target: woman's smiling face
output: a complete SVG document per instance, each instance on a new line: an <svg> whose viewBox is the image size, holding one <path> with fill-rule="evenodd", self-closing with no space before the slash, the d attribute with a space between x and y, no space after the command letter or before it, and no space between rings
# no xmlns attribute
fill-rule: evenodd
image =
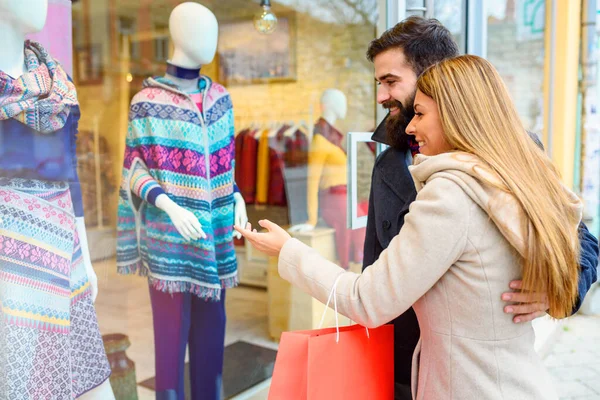
<svg viewBox="0 0 600 400"><path fill-rule="evenodd" d="M421 91L417 90L414 103L414 107L415 115L406 128L406 134L414 136L418 143L420 153L428 156L432 156L450 151L451 149L445 138L437 105L435 101L430 97L424 95Z"/></svg>

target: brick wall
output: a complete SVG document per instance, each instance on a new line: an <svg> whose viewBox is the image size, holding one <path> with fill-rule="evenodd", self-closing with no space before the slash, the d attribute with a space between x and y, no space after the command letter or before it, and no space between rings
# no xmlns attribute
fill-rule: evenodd
<svg viewBox="0 0 600 400"><path fill-rule="evenodd" d="M373 25L337 25L324 23L312 18L308 14L296 13L296 40L297 78L295 82L229 86L236 116L236 129L239 130L253 122L258 122L266 125L273 121L303 120L307 122L318 119L320 112L319 100L323 91L329 88L339 89L347 95L348 111L346 119L337 121L336 126L344 133L351 131L373 131L375 122L375 89L372 66L365 56L367 45L375 36L375 29ZM358 161L358 178L359 200L368 200L371 174L375 156L364 146L360 146Z"/></svg>
<svg viewBox="0 0 600 400"><path fill-rule="evenodd" d="M374 24L355 23L351 24L327 23L314 18L305 13L295 12L297 78L295 82L229 86L236 116L236 130L241 129L254 121L267 124L273 121L283 121L304 119L307 123L318 118L320 113L319 100L323 91L329 88L337 88L346 94L348 105L347 117L335 123L342 132L355 131L373 131L375 122L375 89L372 66L366 59L365 54L368 43L376 36ZM97 85L79 85L78 90L82 113L80 129L91 131L97 129L106 140L115 167L114 174L117 180L120 173L121 147L126 126L127 105L132 95L140 89L142 79L150 75L164 73L164 63L157 64L145 59L140 63L128 65L111 58L112 51L121 44L105 30L94 29L89 37L92 42L101 45L104 61L104 81ZM250 18L257 8L257 3L239 0L229 1L203 1L214 12L220 22ZM374 156L363 148L359 157L359 199L368 199L370 179ZM153 25L166 27L170 11L177 1L168 3L160 2L152 3L150 13ZM139 5L126 1L117 8L117 15L137 19L139 12ZM115 221L116 192L106 194L103 208L110 217L111 226ZM91 18L95 20L110 20L106 1L101 1L93 8ZM212 77L217 78L216 64L203 67L203 72ZM76 9L74 13L75 22L85 26L81 10ZM83 31L76 30L74 40L80 46L85 36ZM129 85L122 85L128 71L133 72L133 82ZM137 76L141 64L148 72ZM94 205L85 203L86 210L93 211ZM82 185L91 185L83 180Z"/></svg>

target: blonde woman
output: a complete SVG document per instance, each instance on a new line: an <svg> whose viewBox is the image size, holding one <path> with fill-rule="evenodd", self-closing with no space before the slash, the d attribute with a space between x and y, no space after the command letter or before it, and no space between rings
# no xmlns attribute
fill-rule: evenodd
<svg viewBox="0 0 600 400"><path fill-rule="evenodd" d="M504 313L501 295L511 280L522 278L525 292L547 293L550 315L559 319L570 315L577 295L579 242L577 232L582 206L577 197L563 186L550 160L527 135L501 78L490 63L476 56L460 56L439 63L426 70L418 80L414 105L415 116L405 131L419 142L420 153L410 168L418 194L407 215L403 227L377 261L360 275L343 270L319 256L315 251L289 236L284 230L266 220L259 223L270 231L263 233L238 228L258 249L279 257L279 274L324 303L337 279L338 311L366 327L378 327L413 306L419 320L421 338L413 359L412 393L415 399L557 399L550 379L534 349L534 333L530 323L514 324L510 315Z"/></svg>

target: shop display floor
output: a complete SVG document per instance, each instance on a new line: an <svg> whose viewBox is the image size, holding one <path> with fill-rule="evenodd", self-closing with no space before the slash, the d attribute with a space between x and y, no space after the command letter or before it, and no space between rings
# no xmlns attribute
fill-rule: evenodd
<svg viewBox="0 0 600 400"><path fill-rule="evenodd" d="M223 398L227 400L232 398L271 378L275 361L276 351L242 341L239 341L225 347L224 354L223 383ZM185 383L186 399L190 398L190 387L189 364L186 364ZM151 390L155 390L155 378L151 378L139 383L139 385Z"/></svg>
<svg viewBox="0 0 600 400"><path fill-rule="evenodd" d="M94 263L99 282L99 293L96 305L101 334L120 333L127 335L131 343L126 352L127 356L135 362L137 383L155 377L152 317L147 281L143 278L136 276L122 276L117 274L115 260ZM277 350L277 344L268 337L267 302L267 290L247 287L238 287L228 291L226 303L227 313L227 324L225 344L230 350L239 351L240 342L261 347L250 351L259 351L273 358L275 353L268 350ZM237 400L246 399L259 400L266 399L270 380L268 379L232 398ZM138 385L139 400L154 400L154 391ZM239 385L250 379L240 378ZM237 342L237 346L230 347Z"/></svg>

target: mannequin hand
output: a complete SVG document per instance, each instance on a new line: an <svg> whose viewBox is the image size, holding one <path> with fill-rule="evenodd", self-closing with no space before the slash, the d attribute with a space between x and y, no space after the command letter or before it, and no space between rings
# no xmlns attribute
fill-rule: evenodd
<svg viewBox="0 0 600 400"><path fill-rule="evenodd" d="M76 226L81 248L83 262L86 270L88 281L90 283L91 295L92 302L95 302L98 294L98 281L97 276L93 268L90 255L84 218L82 217L76 217Z"/></svg>
<svg viewBox="0 0 600 400"><path fill-rule="evenodd" d="M258 250L270 256L278 256L282 248L291 237L285 230L276 224L266 220L260 220L259 225L269 231L266 233L258 233L255 228L253 231L250 223L247 224L245 229L237 226L234 228L240 233Z"/></svg>
<svg viewBox="0 0 600 400"><path fill-rule="evenodd" d="M549 302L546 293L529 293L519 292L522 287L522 280L510 281L509 287L518 291L516 291L503 293L502 298L505 302L509 302L512 303L504 307L504 312L510 314L514 314L513 321L514 323L518 323L530 321L539 317L544 316L549 308Z"/></svg>
<svg viewBox="0 0 600 400"><path fill-rule="evenodd" d="M242 196L239 192L233 193L235 203L234 208L234 226L238 226L241 227L245 226L248 222L247 211L246 212L245 202ZM242 234L235 230L233 234L235 238L240 239L242 238Z"/></svg>
<svg viewBox="0 0 600 400"><path fill-rule="evenodd" d="M294 225L293 226L289 228L289 232L307 232L311 231L315 229L315 226L311 224L305 223L304 224L300 224Z"/></svg>
<svg viewBox="0 0 600 400"><path fill-rule="evenodd" d="M206 239L207 237L203 231L200 223L194 214L188 210L178 205L174 202L165 194L160 194L156 200L156 206L166 212L170 218L178 232L183 236L186 241L198 240L199 238Z"/></svg>

